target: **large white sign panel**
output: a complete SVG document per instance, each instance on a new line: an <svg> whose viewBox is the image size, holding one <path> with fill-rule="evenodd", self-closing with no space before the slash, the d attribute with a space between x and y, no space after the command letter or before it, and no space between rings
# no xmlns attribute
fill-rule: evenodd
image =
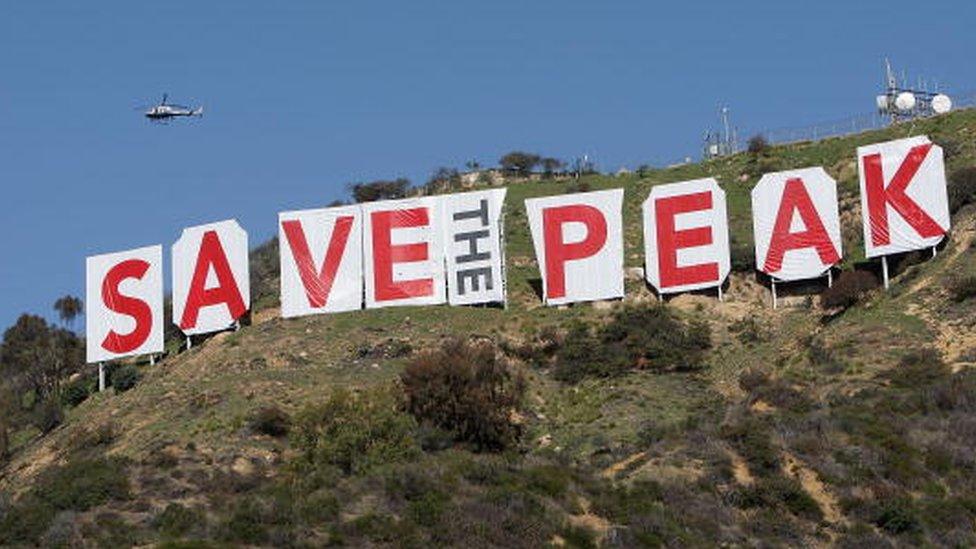
<svg viewBox="0 0 976 549"><path fill-rule="evenodd" d="M623 189L610 190L530 199L525 201L534 247L542 278L545 303L549 305L618 298L623 296L623 236L622 213Z"/></svg>
<svg viewBox="0 0 976 549"><path fill-rule="evenodd" d="M281 313L284 318L362 309L362 217L360 206L332 208L286 212L279 213L279 226Z"/></svg>
<svg viewBox="0 0 976 549"><path fill-rule="evenodd" d="M821 276L842 258L842 244L836 182L820 167L765 174L752 191L752 205L756 263L758 270L784 281L808 279Z"/></svg>
<svg viewBox="0 0 976 549"><path fill-rule="evenodd" d="M707 178L652 187L648 197L642 206L646 280L660 293L675 293L716 287L722 284L731 271L726 195L715 179Z"/></svg>
<svg viewBox="0 0 976 549"><path fill-rule="evenodd" d="M925 135L861 147L857 150L860 181L861 203L866 257L874 257L932 247L940 242L950 227L950 222L943 154L941 147L932 143Z"/></svg>
<svg viewBox="0 0 976 549"><path fill-rule="evenodd" d="M164 350L163 271L162 246L157 245L121 252L88 257L86 263L86 330L87 362L91 363L111 360L134 355L160 353Z"/></svg>
<svg viewBox="0 0 976 549"><path fill-rule="evenodd" d="M485 303L504 303L506 299L506 287L504 277L504 253L502 241L502 210L507 189L492 189L483 191L447 195L443 197L448 296L448 302L452 305L467 305Z"/></svg>
<svg viewBox="0 0 976 549"><path fill-rule="evenodd" d="M228 329L240 318L245 315L250 306L250 290L247 234L234 219L184 229L180 238L172 247L173 293L173 321L187 335L201 334Z"/></svg>
<svg viewBox="0 0 976 549"><path fill-rule="evenodd" d="M424 197L362 204L364 231L363 235L365 292L367 308L410 305L428 305L446 303L446 293L442 216L442 197Z"/></svg>

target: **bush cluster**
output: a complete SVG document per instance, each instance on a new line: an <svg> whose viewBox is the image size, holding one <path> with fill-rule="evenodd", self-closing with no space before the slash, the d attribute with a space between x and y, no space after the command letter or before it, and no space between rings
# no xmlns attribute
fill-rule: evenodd
<svg viewBox="0 0 976 549"><path fill-rule="evenodd" d="M48 398L37 404L34 408L32 422L42 433L46 434L52 431L63 423L64 419L64 412L60 402L52 398Z"/></svg>
<svg viewBox="0 0 976 549"><path fill-rule="evenodd" d="M485 342L475 343L460 339L453 339L444 343L440 348L420 354L409 363L401 377L406 397L406 408L419 421L453 433L456 441L473 443L479 449L500 450L515 445L521 433L521 427L512 421L512 417L521 407L526 387L525 379L511 364L497 353L495 346Z"/></svg>
<svg viewBox="0 0 976 549"><path fill-rule="evenodd" d="M112 373L111 380L111 384L117 392L124 392L130 390L138 383L141 378L141 373L135 365L130 364L126 364L119 367Z"/></svg>
<svg viewBox="0 0 976 549"><path fill-rule="evenodd" d="M177 538L185 534L195 528L200 526L204 521L203 513L198 509L186 507L178 503L170 503L164 510L154 517L153 522L153 526L158 529L163 536L167 538Z"/></svg>
<svg viewBox="0 0 976 549"><path fill-rule="evenodd" d="M738 494L740 506L747 508L762 507L767 509L781 507L793 515L815 521L820 521L823 517L822 511L814 499L805 491L797 480L778 475L775 475L761 479L753 485L742 489Z"/></svg>
<svg viewBox="0 0 976 549"><path fill-rule="evenodd" d="M948 195L950 212L954 213L964 206L976 202L976 167L971 166L969 167L960 169L952 173L949 178L948 191Z"/></svg>
<svg viewBox="0 0 976 549"><path fill-rule="evenodd" d="M288 434L291 424L291 419L288 414L276 406L272 405L259 408L254 414L249 423L250 428L255 432L267 435L273 437L281 437Z"/></svg>
<svg viewBox="0 0 976 549"><path fill-rule="evenodd" d="M953 278L950 282L948 287L951 299L955 302L960 303L976 296L976 276L972 275L960 276Z"/></svg>
<svg viewBox="0 0 976 549"><path fill-rule="evenodd" d="M382 387L367 390L357 394L344 389L337 390L324 403L304 409L297 417L293 429L292 438L306 465L334 467L346 474L360 474L382 464L411 460L419 455L420 449L415 436L417 425L412 416L403 412L402 394L397 387Z"/></svg>
<svg viewBox="0 0 976 549"><path fill-rule="evenodd" d="M746 316L729 324L729 329L743 345L754 345L765 341L768 337L767 331L760 321L755 316Z"/></svg>
<svg viewBox="0 0 976 549"><path fill-rule="evenodd" d="M730 240L730 254L731 268L733 272L752 273L755 269L755 255L753 246L749 243L740 241L733 235Z"/></svg>
<svg viewBox="0 0 976 549"><path fill-rule="evenodd" d="M43 472L36 480L32 488L4 513L0 521L0 544L7 546L34 545L59 513L74 511L82 512L112 500L126 500L129 496L129 484L124 462L118 459L98 457L73 460L62 466L54 467Z"/></svg>
<svg viewBox="0 0 976 549"><path fill-rule="evenodd" d="M63 404L67 406L74 407L79 405L87 399L95 389L95 379L91 376L82 376L77 379L64 385L62 389L61 399Z"/></svg>
<svg viewBox="0 0 976 549"><path fill-rule="evenodd" d="M597 326L578 324L571 328L562 346L556 354L554 374L558 380L574 383L586 377L608 377L621 374L631 370L649 370L657 372L696 371L704 367L705 354L712 344L709 326L701 321L684 322L665 305L653 304L627 306L616 311L608 323Z"/></svg>
<svg viewBox="0 0 976 549"><path fill-rule="evenodd" d="M750 154L755 155L761 155L769 153L770 146L768 141L761 133L753 136L748 140L747 149Z"/></svg>
<svg viewBox="0 0 976 549"><path fill-rule="evenodd" d="M548 325L536 330L532 329L523 340L514 342L505 340L500 341L500 348L507 354L534 366L541 367L547 366L555 354L565 341L565 335L552 325Z"/></svg>
<svg viewBox="0 0 976 549"><path fill-rule="evenodd" d="M838 308L845 309L859 302L871 290L878 287L877 277L866 271L845 271L834 281L833 285L821 293L821 306L825 309L833 309Z"/></svg>
<svg viewBox="0 0 976 549"><path fill-rule="evenodd" d="M403 177L392 180L378 180L370 182L360 182L349 184L348 187L349 192L356 203L372 202L377 200L396 199L406 197L410 190L411 186L411 181Z"/></svg>

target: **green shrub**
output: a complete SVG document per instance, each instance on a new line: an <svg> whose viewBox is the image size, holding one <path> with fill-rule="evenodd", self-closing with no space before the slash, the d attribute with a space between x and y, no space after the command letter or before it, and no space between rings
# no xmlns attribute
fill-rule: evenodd
<svg viewBox="0 0 976 549"><path fill-rule="evenodd" d="M883 376L891 380L892 386L908 389L914 389L929 386L935 382L945 378L951 374L951 369L944 362L939 352L934 349L926 347L921 349L911 350L901 357L897 368L884 372Z"/></svg>
<svg viewBox="0 0 976 549"><path fill-rule="evenodd" d="M421 526L428 527L434 527L438 525L447 510L450 499L447 495L436 491L432 491L424 494L418 498L409 502L407 508L407 514L413 522Z"/></svg>
<svg viewBox="0 0 976 549"><path fill-rule="evenodd" d="M412 460L419 455L420 449L415 437L417 425L413 418L402 410L402 393L394 387L379 387L355 394L343 389L338 390L321 404L308 407L297 416L292 432L293 443L302 454L302 458L307 465L334 467L346 474L359 474L380 465Z"/></svg>
<svg viewBox="0 0 976 549"><path fill-rule="evenodd" d="M701 321L683 322L664 304L626 306L616 310L608 323L594 328L581 324L573 327L556 356L555 378L572 384L586 377L609 377L633 370L649 370L658 372L694 371L704 368L706 351L712 346L709 326Z"/></svg>
<svg viewBox="0 0 976 549"><path fill-rule="evenodd" d="M36 405L33 414L32 422L42 433L47 434L63 423L64 419L64 412L60 400L53 398L48 398Z"/></svg>
<svg viewBox="0 0 976 549"><path fill-rule="evenodd" d="M543 465L529 468L524 471L527 487L534 492L552 498L560 498L567 492L572 476L571 471L566 467L555 465Z"/></svg>
<svg viewBox="0 0 976 549"><path fill-rule="evenodd" d="M954 213L964 206L976 202L976 167L971 166L954 171L949 177L948 194L950 212Z"/></svg>
<svg viewBox="0 0 976 549"><path fill-rule="evenodd" d="M806 344L807 348L807 356L811 364L829 373L838 373L844 370L844 362L837 352L829 347L822 338L814 337L810 336Z"/></svg>
<svg viewBox="0 0 976 549"><path fill-rule="evenodd" d="M581 549L595 549L600 546L598 545L595 532L591 529L580 526L570 525L560 533L563 539L566 547Z"/></svg>
<svg viewBox="0 0 976 549"><path fill-rule="evenodd" d="M761 322L753 316L746 316L728 325L729 329L743 345L752 345L760 343L767 339L767 333Z"/></svg>
<svg viewBox="0 0 976 549"><path fill-rule="evenodd" d="M107 421L97 424L88 426L81 430L81 432L72 438L68 445L72 451L78 452L95 448L109 445L116 439L117 433L117 425L111 421Z"/></svg>
<svg viewBox="0 0 976 549"><path fill-rule="evenodd" d="M62 390L62 402L64 406L75 407L79 405L87 399L93 391L95 387L95 380L90 376L80 376L78 379L65 385Z"/></svg>
<svg viewBox="0 0 976 549"><path fill-rule="evenodd" d="M513 342L503 339L498 346L508 355L519 359L531 365L538 367L548 366L556 352L564 343L564 336L553 325L547 325L537 330L530 330L523 341Z"/></svg>
<svg viewBox="0 0 976 549"><path fill-rule="evenodd" d="M132 547L145 545L147 540L141 539L141 532L130 523L126 521L120 513L109 511L104 511L96 514L92 523L82 523L81 532L88 545L94 547Z"/></svg>
<svg viewBox="0 0 976 549"><path fill-rule="evenodd" d="M796 389L788 382L780 378L770 380L761 386L754 389L751 395L753 400L760 400L777 407L799 413L807 412L812 407L813 403L809 397L804 393Z"/></svg>
<svg viewBox="0 0 976 549"><path fill-rule="evenodd" d="M921 522L914 504L908 498L897 498L883 503L877 515L872 522L888 533L897 535L916 532L921 529Z"/></svg>
<svg viewBox="0 0 976 549"><path fill-rule="evenodd" d="M741 498L740 502L743 507L756 507L775 508L782 506L793 515L813 521L820 521L823 517L822 511L814 499L804 491L798 480L777 475L760 479L753 485L745 488L738 494Z"/></svg>
<svg viewBox="0 0 976 549"><path fill-rule="evenodd" d="M761 134L757 134L748 139L747 149L750 154L755 155L766 155L770 150L770 145L767 139Z"/></svg>
<svg viewBox="0 0 976 549"><path fill-rule="evenodd" d="M573 182L566 185L564 192L567 194L579 193L588 192L592 190L590 184L584 181L582 182Z"/></svg>
<svg viewBox="0 0 976 549"><path fill-rule="evenodd" d="M759 388L769 383L770 379L769 375L765 371L755 368L749 368L740 374L738 382L740 388L744 391L750 393Z"/></svg>
<svg viewBox="0 0 976 549"><path fill-rule="evenodd" d="M741 242L733 236L730 240L730 252L731 270L734 272L746 273L751 272L755 269L755 254L753 246L747 242Z"/></svg>
<svg viewBox="0 0 976 549"><path fill-rule="evenodd" d="M296 511L299 517L308 522L314 524L319 524L334 520L339 515L341 508L341 504L337 496L327 489L319 489L300 498L296 507Z"/></svg>
<svg viewBox="0 0 976 549"><path fill-rule="evenodd" d="M63 466L53 467L40 474L31 492L34 496L60 510L84 511L112 500L124 500L129 498L129 484L124 462L117 458L97 458L73 460Z"/></svg>
<svg viewBox="0 0 976 549"><path fill-rule="evenodd" d="M291 419L288 414L276 406L271 405L259 408L254 414L249 423L250 428L255 432L267 435L273 437L281 437L287 435L291 424Z"/></svg>
<svg viewBox="0 0 976 549"><path fill-rule="evenodd" d="M948 288L951 299L955 302L960 303L976 296L976 276L972 275L962 276L953 278L950 282Z"/></svg>
<svg viewBox="0 0 976 549"><path fill-rule="evenodd" d="M20 546L35 545L39 537L47 531L58 511L48 503L37 498L29 497L24 497L20 502L5 511L0 522L0 543L4 546Z"/></svg>
<svg viewBox="0 0 976 549"><path fill-rule="evenodd" d="M220 536L223 540L255 545L263 545L268 543L270 539L270 529L268 513L263 503L252 497L246 497L235 504L233 511L220 528Z"/></svg>
<svg viewBox="0 0 976 549"><path fill-rule="evenodd" d="M73 460L64 465L50 468L38 475L33 485L0 519L0 544L7 545L33 544L46 530L59 512L70 511L84 511L113 500L124 500L129 498L129 485L125 462L119 459L99 457Z"/></svg>
<svg viewBox="0 0 976 549"><path fill-rule="evenodd" d="M576 383L587 377L609 377L621 374L626 370L626 362L622 357L609 355L606 350L602 349L598 338L594 335L591 327L582 323L576 323L571 327L562 344L555 353L555 365L553 373L555 378L566 383Z"/></svg>
<svg viewBox="0 0 976 549"><path fill-rule="evenodd" d="M444 343L441 348L418 355L406 367L401 377L406 397L406 408L419 421L453 433L457 441L470 442L480 449L501 450L516 444L521 434L521 426L512 421L513 413L518 412L522 406L526 385L524 378L508 361L498 355L494 346L486 343L473 343L460 339L453 339Z"/></svg>
<svg viewBox="0 0 976 549"><path fill-rule="evenodd" d="M279 243L276 237L261 244L250 252L249 257L250 284L252 309L257 310L262 307L276 305L280 298L280 287L278 282L280 278ZM166 326L176 326L172 322Z"/></svg>
<svg viewBox="0 0 976 549"><path fill-rule="evenodd" d="M832 286L821 293L821 306L825 309L841 308L845 309L859 302L871 290L878 287L878 281L874 275L866 271L844 271L834 281Z"/></svg>
<svg viewBox="0 0 976 549"><path fill-rule="evenodd" d="M111 384L115 389L119 393L127 391L131 389L138 383L141 378L141 374L135 365L130 364L126 364L119 367L112 373L111 380Z"/></svg>
<svg viewBox="0 0 976 549"><path fill-rule="evenodd" d="M395 517L389 515L370 512L352 520L348 525L352 535L363 537L373 542L383 544L391 544L395 543L405 546L409 546L409 541L415 536L415 532L410 531L411 525L404 521L397 521Z"/></svg>
<svg viewBox="0 0 976 549"><path fill-rule="evenodd" d="M778 453L770 439L769 429L761 420L751 417L747 417L727 427L724 434L732 443L757 474L767 474L778 471L780 463Z"/></svg>
<svg viewBox="0 0 976 549"><path fill-rule="evenodd" d="M700 320L685 322L678 319L667 307L658 305L627 307L616 311L612 321L600 330L600 336L603 343L622 345L635 368L659 371L693 371L704 367L704 355L711 345L711 337L708 325Z"/></svg>
<svg viewBox="0 0 976 549"><path fill-rule="evenodd" d="M202 513L196 509L188 508L178 503L170 503L164 510L153 519L153 525L164 537L181 537L203 523L205 519Z"/></svg>
<svg viewBox="0 0 976 549"><path fill-rule="evenodd" d="M79 518L76 512L70 511L64 511L57 514L50 523L40 540L40 544L44 547L65 548L81 546L82 544L79 528Z"/></svg>

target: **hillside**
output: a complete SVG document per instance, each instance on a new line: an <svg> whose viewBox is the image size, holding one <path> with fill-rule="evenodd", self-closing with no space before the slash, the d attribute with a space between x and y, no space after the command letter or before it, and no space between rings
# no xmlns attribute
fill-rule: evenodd
<svg viewBox="0 0 976 549"><path fill-rule="evenodd" d="M13 450L0 476L0 544L54 545L279 546L623 546L798 545L976 545L976 289L976 232L974 197L954 190L953 230L936 258L911 253L897 260L891 292L875 289L841 313L819 307L819 284L787 286L781 308L771 310L768 290L753 272L749 191L763 172L822 164L840 185L846 270L872 268L863 259L854 150L860 145L924 132L945 149L949 175L976 165L976 111L968 110L892 129L629 175L510 184L506 223L509 308L397 308L282 320L277 313L274 242L252 254L255 307L251 324L236 333L221 333L185 352L174 351L157 365L139 364L142 378L132 390L92 395L69 411L65 423L44 437L27 428L13 434ZM723 303L708 295L680 295L659 306L640 278L629 274L624 302L553 308L542 307L523 200L572 190L624 187L626 266L640 267L643 259L639 206L653 184L715 176L728 193L735 270ZM504 419L518 438L504 445L480 444L417 420L400 407L402 371L455 336L486 346L525 381L524 403ZM675 360L620 367L616 357L658 338L673 346ZM627 347L608 337L607 325L625 334ZM711 335L708 346L695 343L702 330ZM464 360L448 352L440 360Z"/></svg>

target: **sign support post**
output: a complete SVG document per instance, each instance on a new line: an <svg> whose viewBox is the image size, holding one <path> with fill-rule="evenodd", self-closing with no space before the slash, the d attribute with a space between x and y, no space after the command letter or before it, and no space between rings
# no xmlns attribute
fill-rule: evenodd
<svg viewBox="0 0 976 549"><path fill-rule="evenodd" d="M98 366L98 384L99 392L105 391L106 384L106 380L104 368L104 363L99 361Z"/></svg>
<svg viewBox="0 0 976 549"><path fill-rule="evenodd" d="M828 288L832 288L833 279L832 274L832 268L827 271Z"/></svg>
<svg viewBox="0 0 976 549"><path fill-rule="evenodd" d="M883 279L885 291L889 289L889 271L888 267L887 256L882 256L882 261Z"/></svg>
<svg viewBox="0 0 976 549"><path fill-rule="evenodd" d="M776 284L775 278L771 277L771 286L772 298L773 310L777 309L778 303Z"/></svg>

